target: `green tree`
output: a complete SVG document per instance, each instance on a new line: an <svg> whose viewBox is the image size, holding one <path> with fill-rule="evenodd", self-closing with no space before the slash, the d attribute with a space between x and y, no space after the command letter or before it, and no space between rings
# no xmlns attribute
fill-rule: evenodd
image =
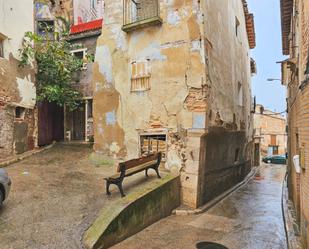
<svg viewBox="0 0 309 249"><path fill-rule="evenodd" d="M60 106L66 106L69 110L73 110L78 107L81 95L80 92L73 88L72 83L72 73L81 70L84 61L72 55L71 51L73 47L66 39L67 36L54 32L48 32L47 29L46 35L42 36L31 32L26 32L23 40L22 47L20 50L21 58L20 66L32 64L35 66L36 70L37 101L44 101L53 102ZM52 34L53 39L50 39Z"/></svg>

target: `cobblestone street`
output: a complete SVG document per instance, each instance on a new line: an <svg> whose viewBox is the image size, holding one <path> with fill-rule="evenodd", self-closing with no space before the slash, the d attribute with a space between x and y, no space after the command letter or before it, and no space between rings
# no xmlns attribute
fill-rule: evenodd
<svg viewBox="0 0 309 249"><path fill-rule="evenodd" d="M195 249L196 242L203 241L210 241L219 243L231 249L286 249L286 244L285 233L282 214L281 203L282 184L284 177L286 167L282 165L264 164L257 175L245 185L203 214L190 216L172 216L158 222L132 237L113 247L113 249L135 249L150 248L155 249L159 248L170 249Z"/></svg>

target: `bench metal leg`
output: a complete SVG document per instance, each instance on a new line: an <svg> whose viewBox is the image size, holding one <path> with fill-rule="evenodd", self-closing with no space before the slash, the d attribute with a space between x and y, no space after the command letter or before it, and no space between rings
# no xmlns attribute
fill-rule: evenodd
<svg viewBox="0 0 309 249"><path fill-rule="evenodd" d="M159 179L160 178L162 177L160 176L158 167L156 167L155 170Z"/></svg>
<svg viewBox="0 0 309 249"><path fill-rule="evenodd" d="M109 190L110 182L108 181L106 181L106 193L107 195L111 195L110 191Z"/></svg>
<svg viewBox="0 0 309 249"><path fill-rule="evenodd" d="M148 167L145 171L145 174L147 178L148 176Z"/></svg>
<svg viewBox="0 0 309 249"><path fill-rule="evenodd" d="M122 182L118 182L120 183L117 183L117 185L121 194L122 197L125 197L124 190L123 192Z"/></svg>

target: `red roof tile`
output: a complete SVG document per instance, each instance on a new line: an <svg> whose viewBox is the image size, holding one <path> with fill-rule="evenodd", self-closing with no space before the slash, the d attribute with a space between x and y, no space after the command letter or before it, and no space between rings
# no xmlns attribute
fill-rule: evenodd
<svg viewBox="0 0 309 249"><path fill-rule="evenodd" d="M101 29L103 24L103 19L99 19L97 20L91 21L86 23L82 23L71 26L70 33L71 34L75 34L84 32L99 29Z"/></svg>

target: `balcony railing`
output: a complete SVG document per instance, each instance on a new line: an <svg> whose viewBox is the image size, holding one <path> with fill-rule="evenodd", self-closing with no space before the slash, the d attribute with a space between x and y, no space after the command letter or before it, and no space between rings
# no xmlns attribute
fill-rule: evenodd
<svg viewBox="0 0 309 249"><path fill-rule="evenodd" d="M159 11L160 7L159 4L159 0L123 0L123 31L128 32L140 28L147 26L154 25L158 25L162 24L162 19L160 18Z"/></svg>

